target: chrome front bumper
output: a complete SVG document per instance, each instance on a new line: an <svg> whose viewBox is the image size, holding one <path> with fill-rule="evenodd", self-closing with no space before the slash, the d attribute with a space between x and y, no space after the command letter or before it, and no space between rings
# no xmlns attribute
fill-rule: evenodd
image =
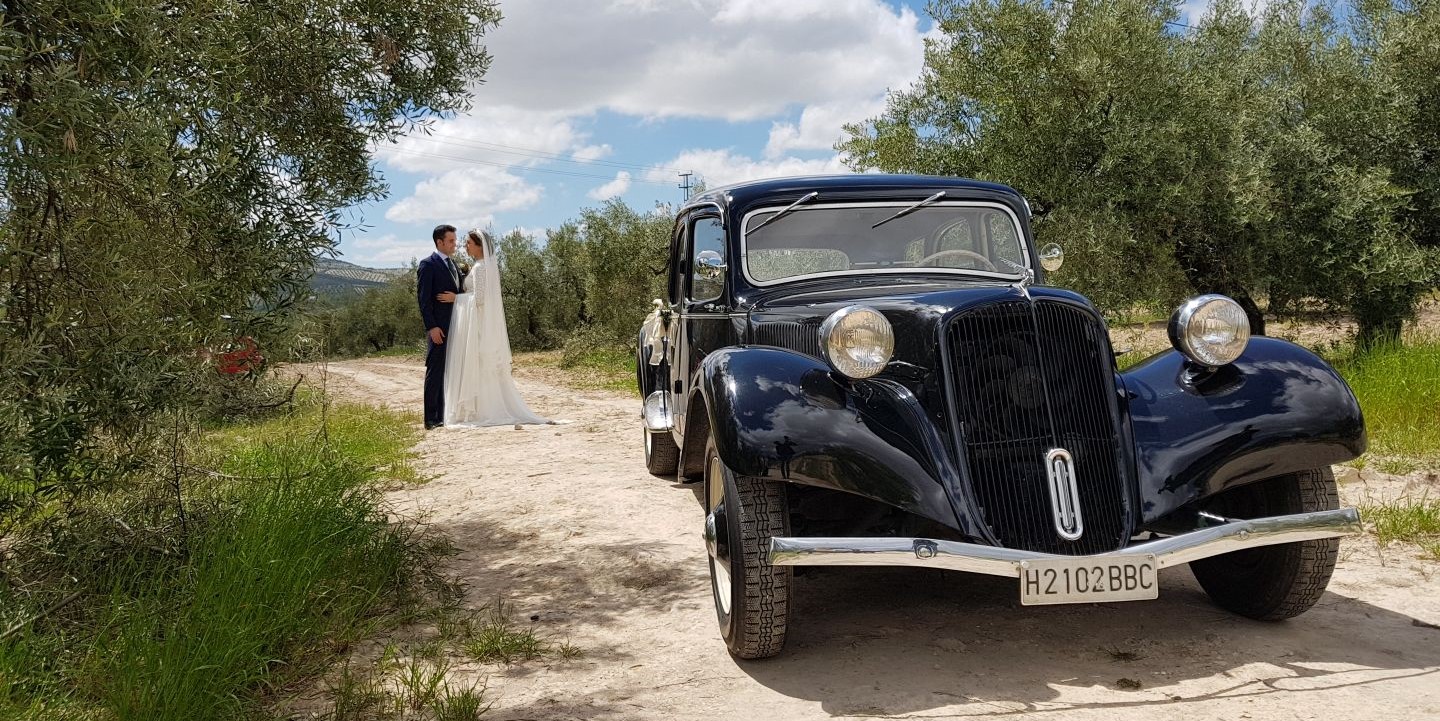
<svg viewBox="0 0 1440 721"><path fill-rule="evenodd" d="M817 537L813 538L776 537L771 539L769 559L774 566L908 566L945 569L993 575L1018 577L1022 563L1037 560L1086 558L1041 553L959 542L914 538ZM1360 532L1361 526L1358 510L1352 508L1228 522L1173 536L1141 543L1088 558L1153 554L1160 569L1217 555L1262 546L1336 537Z"/></svg>

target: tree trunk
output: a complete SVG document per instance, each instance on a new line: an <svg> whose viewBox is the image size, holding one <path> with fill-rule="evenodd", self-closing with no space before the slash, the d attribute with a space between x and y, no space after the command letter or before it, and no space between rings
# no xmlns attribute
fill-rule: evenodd
<svg viewBox="0 0 1440 721"><path fill-rule="evenodd" d="M1234 299L1246 313L1252 335L1263 336L1266 330L1265 320L1259 307L1248 290L1239 282L1230 277L1213 247L1203 243L1189 243L1181 241L1175 244L1175 254L1190 286L1196 293L1219 293Z"/></svg>
<svg viewBox="0 0 1440 721"><path fill-rule="evenodd" d="M1376 346L1400 343L1404 322L1414 315L1416 300L1412 294L1392 291L1391 293L1375 292L1368 293L1352 302L1352 312L1357 322L1357 345L1362 351Z"/></svg>
<svg viewBox="0 0 1440 721"><path fill-rule="evenodd" d="M1227 294L1239 303L1246 313L1252 335L1262 336L1266 334L1265 320L1260 308L1248 292L1242 288L1238 288Z"/></svg>

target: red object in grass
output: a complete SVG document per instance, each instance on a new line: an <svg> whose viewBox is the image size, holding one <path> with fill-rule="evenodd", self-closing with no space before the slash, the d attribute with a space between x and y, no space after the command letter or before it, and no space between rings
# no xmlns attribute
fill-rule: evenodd
<svg viewBox="0 0 1440 721"><path fill-rule="evenodd" d="M218 372L224 375L237 375L257 372L263 367L265 360L255 340L248 336L243 336L236 339L227 345L225 350L214 355L215 365Z"/></svg>

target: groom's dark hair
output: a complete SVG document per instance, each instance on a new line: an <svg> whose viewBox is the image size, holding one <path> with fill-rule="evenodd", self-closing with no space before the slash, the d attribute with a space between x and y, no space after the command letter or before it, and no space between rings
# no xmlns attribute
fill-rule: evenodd
<svg viewBox="0 0 1440 721"><path fill-rule="evenodd" d="M437 243L444 238L447 233L454 232L456 231L456 227L448 224L443 224L435 227L432 232L432 242Z"/></svg>

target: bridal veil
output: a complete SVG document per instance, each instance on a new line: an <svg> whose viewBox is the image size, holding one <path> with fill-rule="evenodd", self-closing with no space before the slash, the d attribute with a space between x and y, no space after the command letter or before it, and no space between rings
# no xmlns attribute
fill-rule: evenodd
<svg viewBox="0 0 1440 721"><path fill-rule="evenodd" d="M445 426L482 426L516 424L540 424L549 422L531 411L516 388L511 373L512 358L504 312L497 259L491 234L478 232L484 243L484 258L478 261L463 282L464 293L457 294L447 346L445 377Z"/></svg>

